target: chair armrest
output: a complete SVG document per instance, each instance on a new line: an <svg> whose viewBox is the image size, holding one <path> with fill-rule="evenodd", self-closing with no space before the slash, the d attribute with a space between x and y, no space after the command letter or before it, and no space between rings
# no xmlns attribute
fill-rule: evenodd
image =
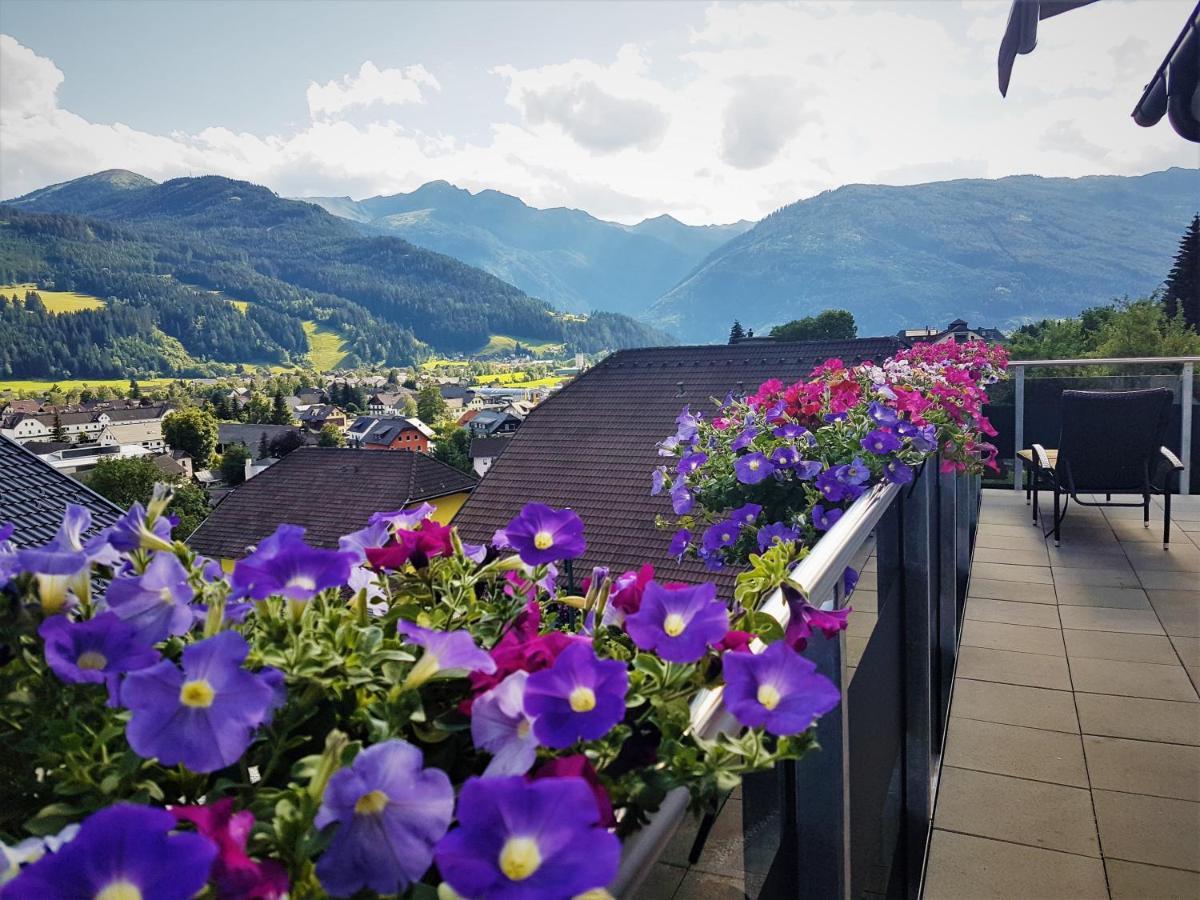
<svg viewBox="0 0 1200 900"><path fill-rule="evenodd" d="M1051 463L1045 449L1042 445L1035 443L1032 446L1036 463L1040 468L1052 471L1054 467Z"/></svg>
<svg viewBox="0 0 1200 900"><path fill-rule="evenodd" d="M1182 461L1170 450L1166 446L1161 446L1160 452L1173 471L1180 471L1184 469Z"/></svg>

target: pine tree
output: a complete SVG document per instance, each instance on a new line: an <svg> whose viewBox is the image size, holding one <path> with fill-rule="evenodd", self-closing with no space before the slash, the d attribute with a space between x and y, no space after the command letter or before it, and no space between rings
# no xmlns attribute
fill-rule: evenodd
<svg viewBox="0 0 1200 900"><path fill-rule="evenodd" d="M264 430L260 435L257 451L257 459L263 459L270 455L270 444L266 433Z"/></svg>
<svg viewBox="0 0 1200 900"><path fill-rule="evenodd" d="M746 337L746 334L742 326L739 321L735 319L730 332L728 344L735 344Z"/></svg>
<svg viewBox="0 0 1200 900"><path fill-rule="evenodd" d="M1200 215L1196 215L1181 240L1174 264L1166 280L1163 302L1168 316L1173 317L1182 312L1185 322L1193 328L1200 329Z"/></svg>
<svg viewBox="0 0 1200 900"><path fill-rule="evenodd" d="M135 378L130 378L128 394L131 399L140 399L141 395L140 387Z"/></svg>
<svg viewBox="0 0 1200 900"><path fill-rule="evenodd" d="M287 425L292 423L292 414L283 395L282 391L276 391L273 398L271 420L272 424L279 425Z"/></svg>
<svg viewBox="0 0 1200 900"><path fill-rule="evenodd" d="M67 434L61 420L60 413L56 409L53 419L52 439L58 442L67 441Z"/></svg>

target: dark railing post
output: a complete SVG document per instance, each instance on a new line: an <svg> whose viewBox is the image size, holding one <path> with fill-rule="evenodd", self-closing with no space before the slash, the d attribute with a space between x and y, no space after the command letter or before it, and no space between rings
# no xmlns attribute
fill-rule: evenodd
<svg viewBox="0 0 1200 900"><path fill-rule="evenodd" d="M932 760L933 690L932 665L934 646L933 616L935 589L939 579L936 569L933 487L938 477L936 459L931 459L904 497L902 512L903 596L902 614L904 651L904 777L903 832L907 897L918 898L929 826L932 816Z"/></svg>
<svg viewBox="0 0 1200 900"><path fill-rule="evenodd" d="M936 596L937 688L933 722L934 747L937 754L941 752L953 683L958 640L958 564L960 520L968 516L968 510L959 505L957 481L961 480L953 473L939 472L937 482L937 504L938 524L936 545L938 569Z"/></svg>
<svg viewBox="0 0 1200 900"><path fill-rule="evenodd" d="M969 580L973 541L979 513L979 500L972 500L972 493L978 496L978 490L972 491L972 486L977 482L977 476L959 475L955 479L956 505L962 514L958 517L956 543L956 597L958 605L960 623L965 609L966 593Z"/></svg>

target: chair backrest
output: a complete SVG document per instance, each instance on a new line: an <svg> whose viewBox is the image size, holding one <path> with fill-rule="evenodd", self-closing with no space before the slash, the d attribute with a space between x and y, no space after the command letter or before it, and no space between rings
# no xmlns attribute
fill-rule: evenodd
<svg viewBox="0 0 1200 900"><path fill-rule="evenodd" d="M1081 491L1145 492L1154 468L1152 462L1165 434L1173 395L1166 387L1134 391L1110 392L1065 390L1062 395L1061 430L1057 468L1068 489L1073 493Z"/></svg>

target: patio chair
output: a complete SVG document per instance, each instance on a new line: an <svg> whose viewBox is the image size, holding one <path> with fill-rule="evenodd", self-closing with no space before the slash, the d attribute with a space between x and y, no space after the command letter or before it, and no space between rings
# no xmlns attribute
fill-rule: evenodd
<svg viewBox="0 0 1200 900"><path fill-rule="evenodd" d="M1054 535L1055 546L1061 546L1061 524L1071 500L1082 506L1143 507L1145 527L1149 527L1151 494L1164 495L1163 548L1168 550L1170 537L1170 507L1173 484L1184 464L1162 443L1171 407L1171 392L1164 388L1119 392L1065 390L1062 395L1060 442L1055 450L1035 443L1028 457L1033 463L1031 482L1035 524L1041 484L1054 492L1053 526L1044 533ZM1113 494L1139 494L1141 502L1112 501ZM1105 501L1086 501L1079 494L1105 494Z"/></svg>

